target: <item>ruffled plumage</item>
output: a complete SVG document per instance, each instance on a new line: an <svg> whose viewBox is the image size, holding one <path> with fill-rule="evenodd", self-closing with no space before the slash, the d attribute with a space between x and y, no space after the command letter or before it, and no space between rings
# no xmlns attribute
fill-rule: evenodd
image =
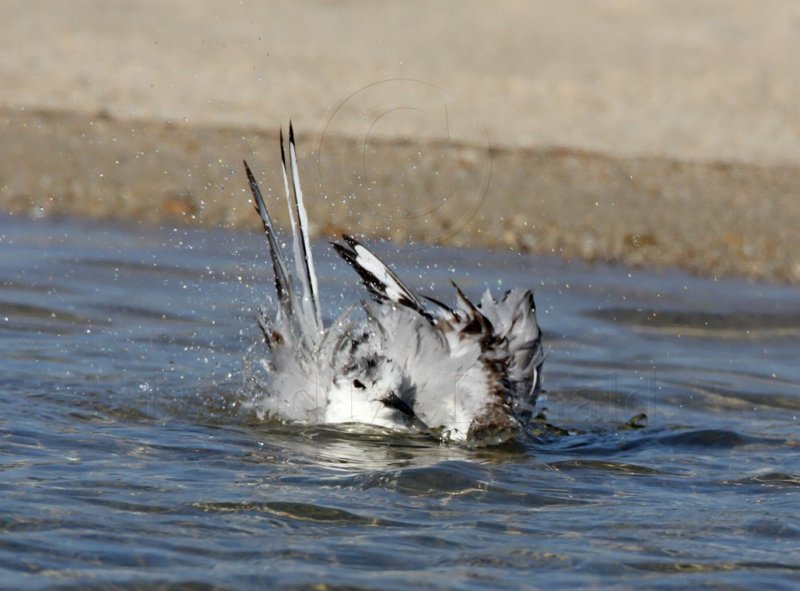
<svg viewBox="0 0 800 591"><path fill-rule="evenodd" d="M473 304L455 284L456 302L454 307L411 291L398 276L361 242L347 235L332 247L357 272L373 300L351 306L330 326L323 325L304 203L297 170L295 136L290 123L288 171L282 133L280 137L284 184L294 234L293 249L297 279L292 278L256 180L245 162L249 182L268 240L279 305L273 316L260 309L259 322L263 337L263 362L268 371L256 405L259 415L306 424L334 424L361 423L393 429L422 431L444 441L467 441L484 444L499 443L520 434L530 419L541 387L541 374L544 357L532 291L513 288L496 301L487 289L478 304Z"/></svg>

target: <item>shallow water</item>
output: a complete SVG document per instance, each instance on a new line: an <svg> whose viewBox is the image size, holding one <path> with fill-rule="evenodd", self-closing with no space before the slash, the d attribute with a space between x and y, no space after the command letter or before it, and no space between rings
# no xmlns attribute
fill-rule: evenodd
<svg viewBox="0 0 800 591"><path fill-rule="evenodd" d="M564 262L553 258L446 249L406 249L398 255L382 250L410 283L449 301L451 275L473 296L484 287L533 286L550 353L545 376L547 420L566 432L499 448L471 450L437 444L424 438L258 424L241 406L241 368L246 349L256 338L253 307L271 287L261 236L195 229L161 230L0 216L0 588L163 588L182 584L196 588L313 587L373 589L490 589L604 587L627 588L794 588L800 577L800 398L800 294L793 288ZM364 296L353 275L319 243L318 265L329 318L347 302ZM625 425L638 413L647 413L647 424Z"/></svg>

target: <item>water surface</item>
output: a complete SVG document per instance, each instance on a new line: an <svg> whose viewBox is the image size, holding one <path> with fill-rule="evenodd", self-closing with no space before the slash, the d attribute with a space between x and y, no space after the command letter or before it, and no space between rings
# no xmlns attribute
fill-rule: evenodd
<svg viewBox="0 0 800 591"><path fill-rule="evenodd" d="M155 229L0 216L0 586L6 588L298 588L417 589L620 588L794 588L800 576L800 368L797 364L800 304L796 288L566 262L553 258L452 249L378 249L413 286L450 301L449 277L457 277L468 294L514 286L533 286L549 351L542 406L552 429L538 428L538 438L499 448L474 450L438 444L425 438L259 424L242 406L242 366L247 348L257 339L253 309L269 292L271 282L261 236L194 229ZM318 243L320 281L328 317L364 294L353 275Z"/></svg>

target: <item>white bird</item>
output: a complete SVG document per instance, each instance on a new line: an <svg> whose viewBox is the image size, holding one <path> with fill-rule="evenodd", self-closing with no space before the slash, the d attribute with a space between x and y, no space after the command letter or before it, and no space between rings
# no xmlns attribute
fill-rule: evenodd
<svg viewBox="0 0 800 591"><path fill-rule="evenodd" d="M289 271L258 184L246 162L244 166L269 245L279 308L271 318L262 307L259 311L259 324L266 349L262 362L268 373L256 407L260 416L305 424L366 424L397 430L421 431L443 441L491 444L503 442L523 432L531 417L540 390L544 356L532 291L512 288L496 302L487 289L479 303L474 305L453 281L457 304L452 308L432 298L412 292L392 270L359 241L347 235L332 247L358 274L373 300L351 306L329 327L323 323L305 208L298 173L294 133L290 122L288 170L282 130L280 134L283 181L293 234L294 277Z"/></svg>

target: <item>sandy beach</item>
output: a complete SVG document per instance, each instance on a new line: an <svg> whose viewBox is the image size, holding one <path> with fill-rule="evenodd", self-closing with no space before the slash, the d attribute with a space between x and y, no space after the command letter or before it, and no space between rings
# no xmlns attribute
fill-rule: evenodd
<svg viewBox="0 0 800 591"><path fill-rule="evenodd" d="M800 282L800 78L800 57L792 49L800 31L800 8L793 2L754 2L622 1L570 3L526 2L380 5L350 1L294 3L78 1L3 2L0 11L0 208L17 214L74 216L255 228L240 165L249 159L267 188L278 189L277 128L295 120L310 214L319 236L344 231L402 241L496 247L653 266L674 266L709 275L737 275L788 282Z"/></svg>

